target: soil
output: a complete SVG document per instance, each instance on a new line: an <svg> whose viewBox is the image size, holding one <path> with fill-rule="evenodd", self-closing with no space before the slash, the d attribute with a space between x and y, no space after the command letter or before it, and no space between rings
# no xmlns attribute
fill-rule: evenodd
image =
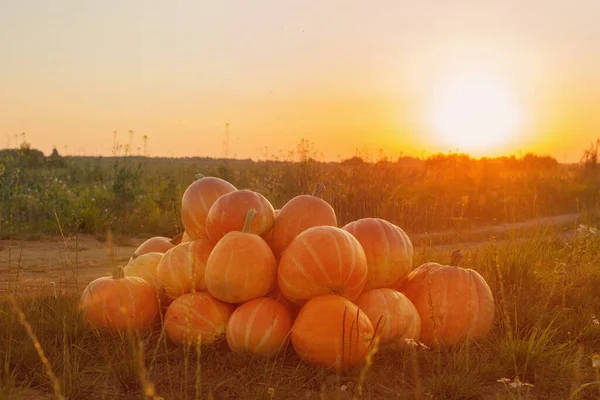
<svg viewBox="0 0 600 400"><path fill-rule="evenodd" d="M74 288L81 291L92 280L102 276L110 275L113 267L119 265L126 265L132 254L146 238L129 238L110 245L90 235L78 235L64 238L50 238L32 241L16 240L0 240L0 293L17 292L21 294L34 293L40 290L65 290ZM540 226L556 226L574 223L581 214L566 214L510 224L494 225L470 230L469 233L493 233L506 232ZM455 250L459 248L467 251L490 244L488 241L470 241L461 243L432 246L441 250ZM409 235L418 243L429 237L433 238L454 233L449 231L424 234Z"/></svg>

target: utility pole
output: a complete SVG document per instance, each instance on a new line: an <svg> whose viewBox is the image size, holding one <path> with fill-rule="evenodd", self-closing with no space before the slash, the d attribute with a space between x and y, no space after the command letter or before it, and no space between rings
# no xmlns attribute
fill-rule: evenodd
<svg viewBox="0 0 600 400"><path fill-rule="evenodd" d="M148 136L146 135L143 136L144 146L144 157L147 157L147 146Z"/></svg>

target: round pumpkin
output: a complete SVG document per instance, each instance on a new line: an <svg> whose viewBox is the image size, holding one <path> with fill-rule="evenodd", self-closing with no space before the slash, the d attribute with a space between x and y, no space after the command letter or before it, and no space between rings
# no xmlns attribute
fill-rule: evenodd
<svg viewBox="0 0 600 400"><path fill-rule="evenodd" d="M404 347L407 339L418 340L420 335L421 327L421 321L420 316L417 310L410 300L403 294L395 290L388 288L382 288L363 292L354 302L369 318L373 326L376 330L376 335L380 337L380 344L399 347Z"/></svg>
<svg viewBox="0 0 600 400"><path fill-rule="evenodd" d="M271 242L273 250L278 259L281 254L299 234L309 228L316 226L332 226L337 227L337 218L334 209L324 200L321 197L324 186L320 184L316 186L312 195L300 195L293 198L284 205L273 226L272 238Z"/></svg>
<svg viewBox="0 0 600 400"><path fill-rule="evenodd" d="M157 252L149 252L151 253L146 253L132 260L123 268L125 276L136 276L144 279L158 289L160 286L156 280L157 270L157 266L164 254Z"/></svg>
<svg viewBox="0 0 600 400"><path fill-rule="evenodd" d="M257 212L253 209L249 211L242 231L232 231L228 233L216 244L207 261L205 272L205 282L207 290L216 298L222 301L230 303L241 303L259 297L265 296L275 287L277 268L275 257L266 242L258 235L250 232L252 221Z"/></svg>
<svg viewBox="0 0 600 400"><path fill-rule="evenodd" d="M329 294L337 294L352 300L356 299L363 290L367 276L367 261L363 250L359 242L348 232L336 227L328 226L316 226L308 229L298 235L283 253L278 268L278 284L281 291L286 298L298 304L302 304L312 297Z"/></svg>
<svg viewBox="0 0 600 400"><path fill-rule="evenodd" d="M365 218L347 224L342 228L350 233L361 243L367 259L368 269L367 279L364 290L389 287L412 270L413 256L413 246L411 240L401 228L385 220L377 218Z"/></svg>
<svg viewBox="0 0 600 400"><path fill-rule="evenodd" d="M98 278L88 284L82 293L79 304L79 309L84 319L91 325L97 328L121 331L144 331L151 327L159 313L159 303L155 287L142 278L138 277L125 277L121 265L115 269L113 276Z"/></svg>
<svg viewBox="0 0 600 400"><path fill-rule="evenodd" d="M205 226L207 217L209 210L215 201L223 195L238 190L232 184L222 179L214 177L204 177L200 174L198 179L192 183L185 191L182 197L181 210L181 217L184 228L191 240L194 240L207 237Z"/></svg>
<svg viewBox="0 0 600 400"><path fill-rule="evenodd" d="M197 291L197 292L206 290L205 279L205 267L209 256L213 248L213 244L206 239L200 239L192 241L181 243L164 254L157 266L157 281L159 285L164 291L166 296L169 300L173 300L186 293Z"/></svg>
<svg viewBox="0 0 600 400"><path fill-rule="evenodd" d="M172 242L170 238L160 236L156 236L148 239L145 241L135 250L131 259L132 260L142 255L147 253L154 252L164 253L175 246Z"/></svg>
<svg viewBox="0 0 600 400"><path fill-rule="evenodd" d="M246 353L266 357L276 356L283 348L292 327L292 317L284 305L273 299L265 297L260 297L244 303L235 310L229 319L226 331L226 338L230 348L234 351L240 353Z"/></svg>
<svg viewBox="0 0 600 400"><path fill-rule="evenodd" d="M420 341L427 345L453 345L463 342L468 339L477 339L485 336L491 328L494 320L495 305L493 296L489 286L477 271L458 267L431 262L422 265L413 271L402 281L402 286L398 289L409 298L419 312L421 319L421 328Z"/></svg>
<svg viewBox="0 0 600 400"><path fill-rule="evenodd" d="M241 231L244 227L245 218L249 210L254 209L257 216L253 218L248 232L258 235L266 234L272 228L275 218L275 212L273 207L269 201L259 193L249 190L239 190L224 195L217 200L211 207L206 218L206 231L210 240L214 243L216 243L229 232L236 231Z"/></svg>
<svg viewBox="0 0 600 400"><path fill-rule="evenodd" d="M211 344L225 333L227 322L231 315L234 308L232 305L224 303L216 299L206 292L197 292L184 294L171 303L167 309L164 320L164 329L169 337L175 344L184 345L195 345L199 335L202 344Z"/></svg>
<svg viewBox="0 0 600 400"><path fill-rule="evenodd" d="M293 347L300 358L313 364L328 367L334 366L339 370L354 366L360 363L368 351L374 336L374 329L367 315L358 308L354 303L343 297L335 295L327 295L311 298L302 308L293 325L291 337Z"/></svg>

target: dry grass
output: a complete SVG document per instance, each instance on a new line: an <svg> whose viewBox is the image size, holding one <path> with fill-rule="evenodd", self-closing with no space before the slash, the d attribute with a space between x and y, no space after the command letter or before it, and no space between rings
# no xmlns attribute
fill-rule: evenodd
<svg viewBox="0 0 600 400"><path fill-rule="evenodd" d="M108 399L162 398L167 399L317 399L443 398L454 399L497 398L597 398L599 381L592 365L592 355L600 351L600 326L594 316L600 314L598 255L600 251L600 237L590 232L582 232L566 240L543 234L524 240L489 246L467 253L460 266L477 269L490 284L498 305L494 329L485 340L445 349L413 348L401 351L379 349L365 365L344 373L307 365L289 348L275 359L264 360L231 353L223 341L214 345L184 349L171 344L158 324L154 330L142 336L114 335L93 330L82 322L76 308L79 293L70 289L58 290L57 296L50 288L34 294L18 293L18 288L12 291L14 302L4 299L0 304L0 398L31 398ZM426 260L449 261L450 252L421 247L416 254L415 266Z"/></svg>

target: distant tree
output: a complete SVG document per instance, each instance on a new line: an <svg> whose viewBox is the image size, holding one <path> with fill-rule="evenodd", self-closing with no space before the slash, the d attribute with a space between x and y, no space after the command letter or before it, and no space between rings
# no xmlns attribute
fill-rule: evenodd
<svg viewBox="0 0 600 400"><path fill-rule="evenodd" d="M54 168L61 168L65 166L65 162L63 157L59 154L56 147L54 146L51 154L47 159L48 165Z"/></svg>

